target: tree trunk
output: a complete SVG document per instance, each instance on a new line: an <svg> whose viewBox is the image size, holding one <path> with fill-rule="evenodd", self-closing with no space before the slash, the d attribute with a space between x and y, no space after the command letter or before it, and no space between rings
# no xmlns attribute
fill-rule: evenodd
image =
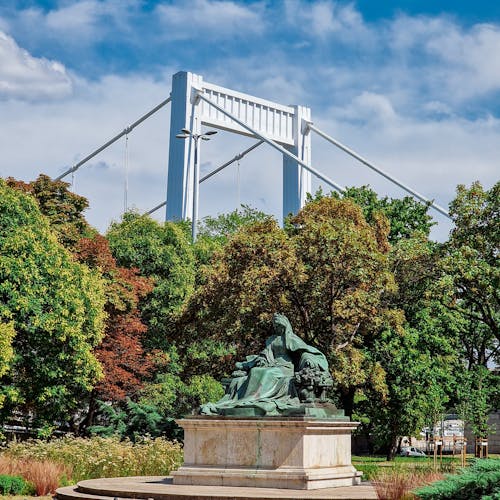
<svg viewBox="0 0 500 500"><path fill-rule="evenodd" d="M97 391L93 390L90 395L87 413L85 417L80 423L78 430L78 435L83 435L88 433L88 428L95 423L94 421L97 408L97 398L96 392Z"/></svg>
<svg viewBox="0 0 500 500"><path fill-rule="evenodd" d="M353 409L354 405L354 400L355 390L354 388L350 388L347 390L342 392L341 399L342 409L344 409L346 417L347 416L352 416Z"/></svg>
<svg viewBox="0 0 500 500"><path fill-rule="evenodd" d="M392 434L389 448L387 452L387 456L386 457L387 461L391 461L394 460L398 444L398 437L397 435L393 435Z"/></svg>

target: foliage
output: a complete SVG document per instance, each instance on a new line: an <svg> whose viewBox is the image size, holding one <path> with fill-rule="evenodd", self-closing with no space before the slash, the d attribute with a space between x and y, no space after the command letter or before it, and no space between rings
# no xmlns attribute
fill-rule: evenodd
<svg viewBox="0 0 500 500"><path fill-rule="evenodd" d="M470 425L473 434L478 438L487 438L489 434L492 430L488 424L488 419L491 411L497 408L500 394L500 389L499 378L497 374L491 372L486 368L482 366L474 366L471 370L462 372L457 389L458 403L457 408L462 419Z"/></svg>
<svg viewBox="0 0 500 500"><path fill-rule="evenodd" d="M489 190L484 190L477 181L468 189L460 184L457 189L457 196L450 206L450 213L455 224L441 260L441 274L437 288L444 306L457 315L463 326L461 338L469 368L476 364L487 366L489 359L493 360L498 354L500 343L500 303L499 299L500 281L500 266L498 266L498 244L500 240L500 181Z"/></svg>
<svg viewBox="0 0 500 500"><path fill-rule="evenodd" d="M23 478L19 476L0 475L0 495L20 495L29 492L29 486Z"/></svg>
<svg viewBox="0 0 500 500"><path fill-rule="evenodd" d="M430 230L435 223L432 219L428 212L431 203L422 203L409 196L402 198L391 198L387 197L379 198L376 192L372 190L369 186L363 186L359 187L348 187L344 193L340 195L336 192L332 192L329 196L345 199L350 199L360 206L366 219L370 224L381 212L390 221L390 230L388 238L391 243L404 239L412 237L416 233L420 233L427 237L429 236ZM320 189L314 196L310 196L309 200L318 200L325 196Z"/></svg>
<svg viewBox="0 0 500 500"><path fill-rule="evenodd" d="M308 343L317 346L328 355L339 388L345 391L348 400L352 386L370 383L384 391L383 381L374 379L384 374L372 366L361 348L384 324L400 325L401 315L396 311L385 308L381 300L383 294L396 288L388 263L387 221L382 217L376 217L372 226L366 222L359 207L349 200L324 198L310 203L288 222L287 229L282 231L273 220L267 219L239 229L215 255L211 265L204 269L204 281L188 304L179 322L178 337L186 350L193 340L206 339L228 345L239 358L251 352L258 352L269 334L270 316L274 311L281 311L289 317L297 332ZM233 361L230 355L222 351L211 360L219 376ZM354 358L364 370L353 379L350 375Z"/></svg>
<svg viewBox="0 0 500 500"><path fill-rule="evenodd" d="M423 500L466 500L483 498L487 495L498 493L498 489L500 482L500 459L484 459L475 462L471 467L465 469L461 469L458 474L449 476L443 480L415 491L416 495Z"/></svg>
<svg viewBox="0 0 500 500"><path fill-rule="evenodd" d="M12 346L12 342L14 338L15 334L13 323L0 323L0 378L7 373L10 367L12 361L14 357L14 350ZM5 395L0 393L0 408L2 407Z"/></svg>
<svg viewBox="0 0 500 500"><path fill-rule="evenodd" d="M146 435L153 437L157 437L164 434L167 423L157 411L155 407L151 405L134 403L132 400L128 399L126 403L126 409L122 410L101 402L101 409L105 422L101 425L93 426L88 430L93 434L105 437L110 437L115 435L123 439L129 439L134 442L141 439L141 436Z"/></svg>
<svg viewBox="0 0 500 500"><path fill-rule="evenodd" d="M103 341L96 350L96 354L103 368L104 378L96 388L97 397L111 401L119 401L136 394L150 374L153 364L142 348L141 339L147 329L141 320L138 306L140 300L145 298L153 289L152 281L138 275L138 271L117 266L116 261L110 251L107 240L98 234L91 238L82 238L76 245L75 253L79 261L99 270L105 281L106 304L105 309L107 314L105 334Z"/></svg>
<svg viewBox="0 0 500 500"><path fill-rule="evenodd" d="M7 186L21 190L31 195L37 200L41 213L49 219L52 230L56 233L59 240L66 248L73 249L78 240L84 236L89 236L95 232L88 224L85 219L83 213L88 207L88 200L84 197L78 195L69 191L69 184L62 181L53 181L49 176L42 174L35 180L29 183L18 181L12 178L7 178Z"/></svg>
<svg viewBox="0 0 500 500"><path fill-rule="evenodd" d="M221 398L223 394L222 385L211 376L206 374L200 375L195 375L183 381L179 375L168 373L163 373L158 375L155 381L146 385L141 394L140 401L145 404L149 404L154 406L166 417L178 417L191 412L192 410L209 401L215 401Z"/></svg>
<svg viewBox="0 0 500 500"><path fill-rule="evenodd" d="M207 216L203 218L199 229L198 236L202 238L208 238L217 240L224 243L229 237L237 232L241 227L250 225L258 222L262 222L273 219L273 217L249 206L243 204L240 209L236 209L230 213L224 214L219 214L217 217Z"/></svg>
<svg viewBox="0 0 500 500"><path fill-rule="evenodd" d="M241 205L241 209L237 209L227 214L220 214L215 217L210 216L204 217L199 226L199 230L197 239L193 247L195 254L197 267L196 282L198 285L203 279L203 275L200 271L202 266L209 264L211 259L216 251L226 244L230 237L243 227L259 222L274 220L272 216L268 215L263 212L246 205Z"/></svg>
<svg viewBox="0 0 500 500"><path fill-rule="evenodd" d="M141 301L142 318L148 327L147 335L144 341L146 347L165 349L169 348L168 336L173 314L179 310L183 303L193 293L194 283L194 254L188 238L182 225L171 222L159 223L147 216L142 216L132 212L127 212L121 222L112 224L107 234L111 250L119 266L138 269L142 275L153 279L155 286L152 292Z"/></svg>
<svg viewBox="0 0 500 500"><path fill-rule="evenodd" d="M160 438L145 438L135 443L127 440L123 441L116 437L108 438L94 437L89 439L67 437L48 441L28 441L11 443L4 453L6 457L21 459L47 460L66 465L70 470L72 482L103 477L139 476L144 475L168 475L171 470L175 470L182 462L182 449L180 444Z"/></svg>
<svg viewBox="0 0 500 500"><path fill-rule="evenodd" d="M0 474L16 475L22 477L26 482L27 486L24 492L25 496L35 494L39 496L53 494L57 488L67 479L68 471L64 465L47 460L35 460L30 458L20 459L16 459L0 455Z"/></svg>
<svg viewBox="0 0 500 500"><path fill-rule="evenodd" d="M444 411L448 400L447 391L451 391L454 380L450 372L456 357L449 343L443 338L443 345L434 346L431 342L434 332L425 331L425 327L420 331L408 327L398 333L388 329L374 342L373 355L384 369L388 388L387 398L382 399L375 394L368 394L365 400L360 402L357 409L369 417L368 429L379 448L387 450L387 459L391 460L397 450L398 438L408 435L416 435L432 418L431 427Z"/></svg>
<svg viewBox="0 0 500 500"><path fill-rule="evenodd" d="M438 273L439 247L436 243L430 241L424 233L418 232L409 237L401 239L393 243L389 254L390 266L397 284L397 290L387 297L388 302L394 307L404 310L406 323L409 327L420 328L423 322L423 316L425 310L433 309L433 313L428 315L427 320L437 315L441 318L444 312L436 310L436 306L430 303L428 292L432 287Z"/></svg>
<svg viewBox="0 0 500 500"><path fill-rule="evenodd" d="M51 232L47 220L41 215L36 203L30 196L6 186L5 181L0 182L0 321L13 323L16 334L12 342L14 357L9 371L1 379L1 391L6 397L0 420L5 418L16 408L24 409L25 415L29 412L38 420L50 423L66 417L68 410L78 405L78 395L90 389L101 375L100 366L91 351L102 339L104 314L104 296L103 283L97 273L74 261L69 253L58 242Z"/></svg>

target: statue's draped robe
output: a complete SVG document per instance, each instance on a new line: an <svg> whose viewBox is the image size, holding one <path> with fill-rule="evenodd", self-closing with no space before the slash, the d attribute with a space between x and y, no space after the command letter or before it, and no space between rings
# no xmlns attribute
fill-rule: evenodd
<svg viewBox="0 0 500 500"><path fill-rule="evenodd" d="M308 366L328 372L328 364L324 355L317 349L308 345L289 328L281 335L274 335L267 339L265 349L258 355L248 356L246 361L241 364L246 371L235 372L224 397L216 403L208 403L201 407L201 414L224 414L224 409L239 408L255 408L264 415L277 415L284 410L300 406L300 402L293 383L294 372Z"/></svg>

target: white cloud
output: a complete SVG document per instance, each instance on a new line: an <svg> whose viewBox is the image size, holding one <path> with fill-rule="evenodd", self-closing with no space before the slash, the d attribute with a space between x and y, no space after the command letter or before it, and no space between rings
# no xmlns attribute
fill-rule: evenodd
<svg viewBox="0 0 500 500"><path fill-rule="evenodd" d="M65 67L59 62L34 57L25 50L18 46L14 39L0 31L0 99L11 98L34 100L60 98L69 95L72 89L72 82L66 71Z"/></svg>
<svg viewBox="0 0 500 500"><path fill-rule="evenodd" d="M195 0L188 2L180 1L169 5L165 4L160 4L155 8L165 30L164 36L173 40L181 40L194 38L225 39L232 37L243 37L262 33L265 25L265 20L263 16L264 6L258 2L247 5L242 5L236 2L224 0Z"/></svg>
<svg viewBox="0 0 500 500"><path fill-rule="evenodd" d="M96 35L96 24L102 9L106 4L90 0L87 0L68 5L55 10L50 11L46 14L45 19L48 30L54 30L60 33L65 32L79 38L83 36L87 37L92 35Z"/></svg>
<svg viewBox="0 0 500 500"><path fill-rule="evenodd" d="M394 52L396 65L403 66L410 70L413 77L418 79L436 97L458 104L493 91L500 91L500 61L497 55L500 51L500 26L493 24L477 24L470 27L462 27L457 22L445 17L410 17L405 15L397 18L387 27L386 45Z"/></svg>
<svg viewBox="0 0 500 500"><path fill-rule="evenodd" d="M317 37L321 39L325 39L331 35L335 35L347 41L352 41L356 38L357 43L361 42L366 36L371 35L359 12L355 8L353 4L341 4L337 2L329 0L325 0L314 2L309 2L302 0L285 0L285 17L286 21L308 37Z"/></svg>
<svg viewBox="0 0 500 500"><path fill-rule="evenodd" d="M45 10L35 7L30 7L12 12L0 19L0 28L9 33L14 33L31 42L32 46L43 47L52 45L76 51L100 42L107 37L114 37L118 34L126 34L130 35L134 25L133 20L140 6L140 0L72 0L62 2L56 7Z"/></svg>

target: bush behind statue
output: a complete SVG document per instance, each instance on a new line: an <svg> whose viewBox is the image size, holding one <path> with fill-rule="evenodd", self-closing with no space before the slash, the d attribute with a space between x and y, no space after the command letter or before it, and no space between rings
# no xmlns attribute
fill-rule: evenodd
<svg viewBox="0 0 500 500"><path fill-rule="evenodd" d="M415 493L418 497L424 500L464 500L479 499L486 500L500 498L500 459L484 459L478 460L470 467L465 469L460 469L458 474L449 476L443 480L422 488L416 490Z"/></svg>
<svg viewBox="0 0 500 500"><path fill-rule="evenodd" d="M163 438L145 438L134 443L128 440L121 441L116 437L107 438L93 437L89 439L68 437L47 441L33 440L17 443L13 443L3 452L6 456L19 459L47 460L63 464L70 469L71 481L75 482L86 479L92 479L102 477L113 477L151 475L167 475L182 463L182 449L179 443L169 441Z"/></svg>

